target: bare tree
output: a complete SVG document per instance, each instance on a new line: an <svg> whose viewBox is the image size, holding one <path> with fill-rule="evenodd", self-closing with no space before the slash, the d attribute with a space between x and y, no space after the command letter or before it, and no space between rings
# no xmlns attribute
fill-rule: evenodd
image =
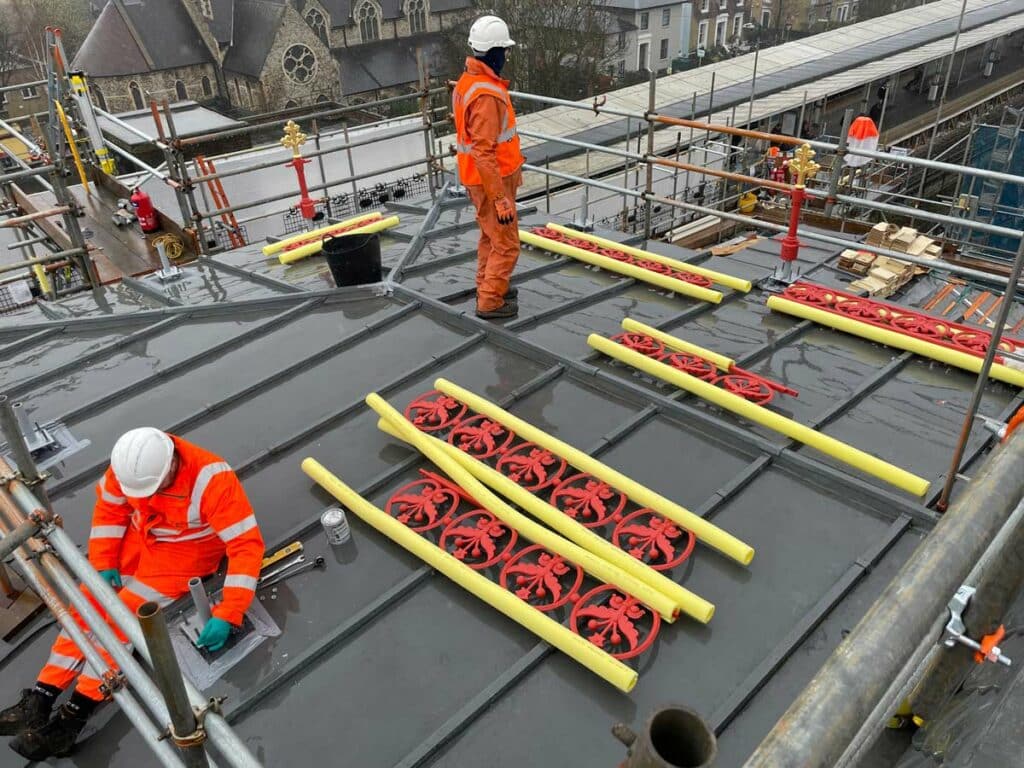
<svg viewBox="0 0 1024 768"><path fill-rule="evenodd" d="M581 98L594 92L622 53L615 16L598 1L576 0L473 0L473 10L464 23L451 30L446 48L450 53L447 65L454 74L462 69L462 61L469 52L466 43L469 26L477 16L491 13L499 16L507 22L517 45L511 52L502 76L512 80L514 88L539 94L568 98Z"/></svg>
<svg viewBox="0 0 1024 768"><path fill-rule="evenodd" d="M43 44L45 27L55 27L61 29L66 52L69 58L73 58L87 35L92 23L88 0L10 0L14 18L23 33L21 40L21 52L32 60L40 70L44 68L46 53ZM43 75L41 70L38 74Z"/></svg>
<svg viewBox="0 0 1024 768"><path fill-rule="evenodd" d="M15 69L20 66L21 60L17 52L18 42L13 21L8 15L2 15L0 19L0 87L5 87L9 85Z"/></svg>

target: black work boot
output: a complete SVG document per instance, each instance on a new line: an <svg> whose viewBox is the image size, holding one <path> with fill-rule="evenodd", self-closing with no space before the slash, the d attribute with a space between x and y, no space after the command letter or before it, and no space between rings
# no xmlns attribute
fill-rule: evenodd
<svg viewBox="0 0 1024 768"><path fill-rule="evenodd" d="M518 297L518 288L514 286L510 286L504 297L505 301L516 301Z"/></svg>
<svg viewBox="0 0 1024 768"><path fill-rule="evenodd" d="M502 305L495 309L491 310L476 310L476 316L483 319L504 319L517 317L518 313L518 302L506 300Z"/></svg>
<svg viewBox="0 0 1024 768"><path fill-rule="evenodd" d="M56 697L48 691L44 691L33 688L23 690L20 701L16 704L0 711L0 736L14 736L25 730L41 728L47 723Z"/></svg>
<svg viewBox="0 0 1024 768"><path fill-rule="evenodd" d="M11 740L8 746L26 759L40 761L52 756L63 757L71 754L78 736L85 726L95 704L91 701L87 711L75 705L76 698L82 696L76 693L71 700L62 706L50 721L38 729L26 730Z"/></svg>

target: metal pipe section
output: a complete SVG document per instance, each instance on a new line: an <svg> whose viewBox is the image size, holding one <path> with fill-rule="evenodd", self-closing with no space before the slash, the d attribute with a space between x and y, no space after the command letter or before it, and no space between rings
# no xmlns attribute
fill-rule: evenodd
<svg viewBox="0 0 1024 768"><path fill-rule="evenodd" d="M36 220L66 213L70 210L66 205L43 210L8 219L0 223L0 228L9 228L18 227L26 223L32 222Z"/></svg>
<svg viewBox="0 0 1024 768"><path fill-rule="evenodd" d="M35 245L44 243L50 239L48 235L43 234L35 237L30 237L26 239L8 244L7 249L10 250L31 249Z"/></svg>
<svg viewBox="0 0 1024 768"><path fill-rule="evenodd" d="M192 577L188 583L190 594L198 617L204 626L209 621L212 616L210 601L202 581L201 577Z"/></svg>
<svg viewBox="0 0 1024 768"><path fill-rule="evenodd" d="M71 258L85 254L85 249L79 248L74 248L67 250L58 252L20 261L16 263L4 265L0 265L0 274L19 270L29 266L71 259Z"/></svg>
<svg viewBox="0 0 1024 768"><path fill-rule="evenodd" d="M698 713L685 706L670 706L656 710L647 721L641 734L635 734L626 724L618 723L612 727L612 735L628 748L628 757L620 768L710 768L716 760L718 752L716 734Z"/></svg>
<svg viewBox="0 0 1024 768"><path fill-rule="evenodd" d="M599 101L598 97L594 97L591 103L576 102L517 91L510 91L511 96L518 99L557 106L564 106L594 113L596 115L603 114L635 119L642 120L646 119L642 113L637 113L605 107L603 98Z"/></svg>
<svg viewBox="0 0 1024 768"><path fill-rule="evenodd" d="M892 682L898 676L964 579L1018 504L1024 489L1024 475L1019 471L1024 458L1024 433L1014 433L981 469L966 492L941 519L850 634L842 642L744 765L748 768L786 768L813 765L834 765Z"/></svg>
<svg viewBox="0 0 1024 768"><path fill-rule="evenodd" d="M185 689L181 670L172 645L164 615L157 602L146 602L137 609L136 613L152 664L156 684L161 691L170 716L171 728L171 738L178 747L188 768L208 768L209 764L203 745L205 738L197 728L198 723Z"/></svg>
<svg viewBox="0 0 1024 768"><path fill-rule="evenodd" d="M51 165L25 169L18 171L10 172L0 175L0 183L9 183L24 178L47 175L55 170L55 166Z"/></svg>
<svg viewBox="0 0 1024 768"><path fill-rule="evenodd" d="M153 144L162 149L167 145L161 140L155 137L151 136L122 120L116 116L104 110L100 109L94 105L93 108L96 113L110 120L110 121L131 133L137 137Z"/></svg>
<svg viewBox="0 0 1024 768"><path fill-rule="evenodd" d="M0 539L0 560L4 560L9 556L17 549L30 539L35 536L39 529L39 525L31 520L25 520L17 525Z"/></svg>
<svg viewBox="0 0 1024 768"><path fill-rule="evenodd" d="M1024 266L1024 238L1022 238L1008 281L1006 300L1001 303L996 317L995 324L964 420L961 431L946 478L942 493L937 503L937 509L943 512L947 508L951 492L960 471L960 465L988 382L989 373L998 351L1000 341L1005 331L1010 309L1013 304L1017 286Z"/></svg>
<svg viewBox="0 0 1024 768"><path fill-rule="evenodd" d="M45 517L39 517L34 511L27 516L37 523L52 516L52 509L48 496L26 440L19 416L26 418L22 403L12 403L8 395L0 395L0 432L5 436L8 448L15 461L19 473L22 479L34 487L34 495L40 505L42 504Z"/></svg>
<svg viewBox="0 0 1024 768"><path fill-rule="evenodd" d="M158 169L151 166L129 153L122 149L112 142L108 142L107 147L120 157L164 182L174 185L178 182L172 182L169 176Z"/></svg>
<svg viewBox="0 0 1024 768"><path fill-rule="evenodd" d="M24 547L16 550L14 554L23 576L30 587L34 590L50 611L62 629L82 652L95 674L101 675L109 666L43 575L39 563L49 571L63 571L58 561L48 553L36 551L28 553ZM124 687L116 687L111 692L112 697L142 736L144 741L153 751L160 763L167 768L185 768L175 752L166 742L160 739L160 734L134 696ZM5 492L0 492L0 529L6 532L20 515L15 505ZM89 601L78 589L76 584L68 577L70 592L81 596L85 604L96 614ZM114 637L115 644L124 650Z"/></svg>

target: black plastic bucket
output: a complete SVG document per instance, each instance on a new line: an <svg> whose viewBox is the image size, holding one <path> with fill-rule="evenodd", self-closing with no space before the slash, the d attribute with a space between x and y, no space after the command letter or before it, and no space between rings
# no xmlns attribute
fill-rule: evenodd
<svg viewBox="0 0 1024 768"><path fill-rule="evenodd" d="M381 248L379 235L374 233L343 235L325 238L323 242L323 252L336 285L340 287L360 285L381 282L382 278Z"/></svg>

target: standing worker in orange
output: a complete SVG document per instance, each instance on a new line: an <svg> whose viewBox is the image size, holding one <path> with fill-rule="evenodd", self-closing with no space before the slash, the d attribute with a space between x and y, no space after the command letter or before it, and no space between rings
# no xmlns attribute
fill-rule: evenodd
<svg viewBox="0 0 1024 768"><path fill-rule="evenodd" d="M474 22L469 32L469 44L474 54L466 60L466 69L454 89L453 98L459 175L476 209L480 233L478 249L477 294L476 316L487 319L510 318L518 314L517 291L508 284L519 255L518 225L515 202L517 189L522 183L521 167L525 161L521 152L515 114L508 89L509 82L499 77L506 60L507 49L515 45L505 22L496 16L482 16Z"/></svg>
<svg viewBox="0 0 1024 768"><path fill-rule="evenodd" d="M224 648L233 626L239 626L253 598L264 553L264 543L252 509L236 474L221 458L178 437L148 427L131 430L118 439L112 451L110 467L98 485L88 549L89 560L133 612L147 600L165 606L188 593L188 579L213 574L226 553L227 569L222 596L200 634L196 645L212 652ZM61 631L33 688L23 691L20 702L0 712L0 735L15 735L9 746L31 761L69 754L89 716L108 695L100 671L91 669L70 637ZM77 679L75 691L50 719L56 699ZM113 660L103 651L111 670L116 669ZM113 623L120 640L128 642Z"/></svg>

